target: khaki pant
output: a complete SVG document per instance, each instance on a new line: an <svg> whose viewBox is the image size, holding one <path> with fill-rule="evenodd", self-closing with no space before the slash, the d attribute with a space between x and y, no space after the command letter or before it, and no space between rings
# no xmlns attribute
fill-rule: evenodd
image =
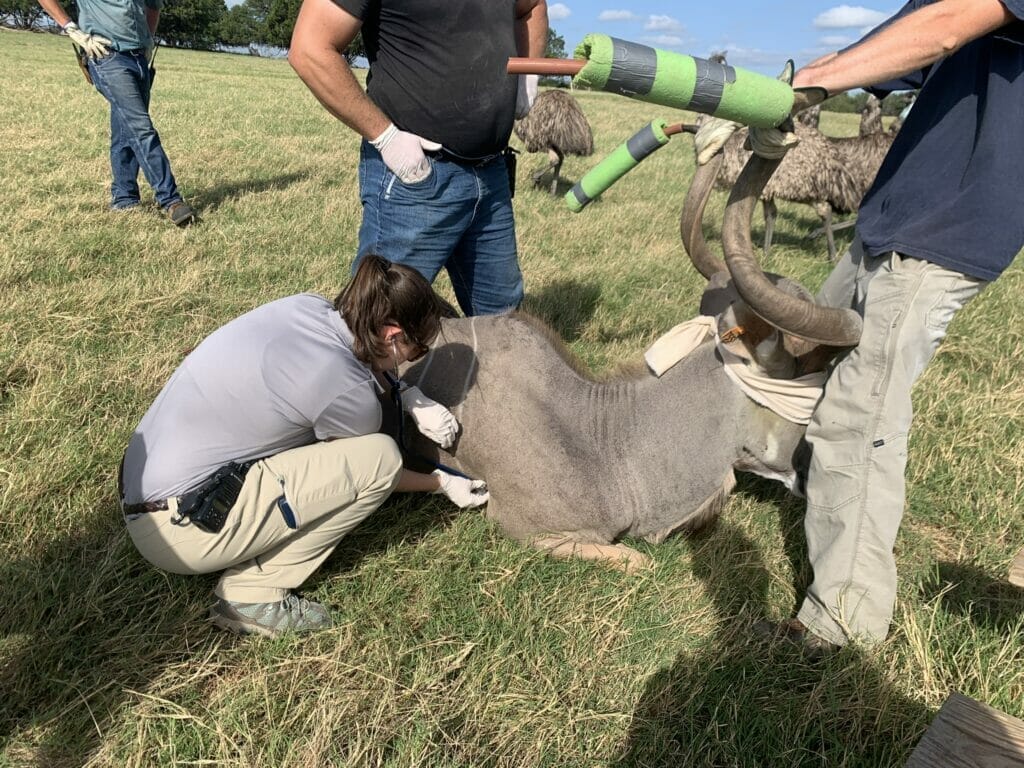
<svg viewBox="0 0 1024 768"><path fill-rule="evenodd" d="M868 643L879 642L888 634L896 596L896 569L893 550L904 507L908 433L912 422L911 388L932 358L956 312L983 289L985 282L933 264L893 253L871 258L865 256L856 239L823 286L820 300L828 306L854 307L865 318L861 343L836 363L806 433L813 452L808 474L805 530L814 577L797 617L821 637L840 645L855 636Z"/></svg>
<svg viewBox="0 0 1024 768"><path fill-rule="evenodd" d="M127 519L128 532L141 554L156 567L179 574L199 574L225 570L215 590L219 598L246 603L279 601L305 581L327 558L341 538L383 503L397 485L403 464L396 443L387 435L377 434L324 442L289 450L257 462L249 469L242 490L221 531L215 535L198 529L185 521L175 526L177 503L172 498L167 511L134 515ZM277 503L284 495L296 518L297 529L288 528Z"/></svg>

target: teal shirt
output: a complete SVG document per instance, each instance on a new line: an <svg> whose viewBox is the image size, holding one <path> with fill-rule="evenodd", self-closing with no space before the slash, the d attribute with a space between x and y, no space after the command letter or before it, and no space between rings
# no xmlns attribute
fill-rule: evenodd
<svg viewBox="0 0 1024 768"><path fill-rule="evenodd" d="M160 9L164 0L78 0L79 16L76 24L87 33L100 35L113 41L113 49L119 51L149 48L152 44L152 38L146 21L145 8Z"/></svg>

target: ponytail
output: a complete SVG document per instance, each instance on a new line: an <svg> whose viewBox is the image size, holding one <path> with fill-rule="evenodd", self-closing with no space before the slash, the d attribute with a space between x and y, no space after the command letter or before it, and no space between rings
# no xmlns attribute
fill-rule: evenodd
<svg viewBox="0 0 1024 768"><path fill-rule="evenodd" d="M389 350L380 337L380 330L387 324L398 325L413 343L428 345L433 341L440 329L440 317L455 315L454 309L434 292L427 280L416 270L401 264L394 264L379 256L370 254L362 258L351 281L335 298L334 307L342 316L353 335L353 352L358 359L368 365L387 354Z"/></svg>

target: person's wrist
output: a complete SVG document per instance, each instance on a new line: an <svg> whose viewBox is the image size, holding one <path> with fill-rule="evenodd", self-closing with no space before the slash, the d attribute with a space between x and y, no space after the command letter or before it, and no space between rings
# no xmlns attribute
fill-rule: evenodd
<svg viewBox="0 0 1024 768"><path fill-rule="evenodd" d="M397 126L392 121L382 133L375 138L370 140L370 144L373 146L379 151L383 150L398 132Z"/></svg>
<svg viewBox="0 0 1024 768"><path fill-rule="evenodd" d="M66 32L70 29L78 29L78 25L73 21L69 21L64 23L61 27L62 31Z"/></svg>

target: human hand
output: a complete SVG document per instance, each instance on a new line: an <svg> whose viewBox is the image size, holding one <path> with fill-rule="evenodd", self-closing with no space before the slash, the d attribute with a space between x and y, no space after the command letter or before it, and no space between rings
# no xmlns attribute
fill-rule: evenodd
<svg viewBox="0 0 1024 768"><path fill-rule="evenodd" d="M486 483L482 480L473 480L453 475L436 468L431 474L438 476L440 483L440 487L431 493L444 495L460 508L478 507L486 503L489 499Z"/></svg>
<svg viewBox="0 0 1024 768"><path fill-rule="evenodd" d="M424 180L430 175L431 169L423 150L434 151L441 149L440 143L429 141L409 132L401 131L392 122L382 134L370 142L380 153L385 164L403 183L410 184Z"/></svg>
<svg viewBox="0 0 1024 768"><path fill-rule="evenodd" d="M63 29L75 44L84 51L90 58L94 59L107 55L112 41L104 37L93 34L88 34L81 30L76 23L72 21L65 25Z"/></svg>
<svg viewBox="0 0 1024 768"><path fill-rule="evenodd" d="M518 83L516 104L515 111L515 119L522 119L529 113L536 99L538 93L539 75L533 74L520 74L518 78Z"/></svg>
<svg viewBox="0 0 1024 768"><path fill-rule="evenodd" d="M710 161L722 148L735 131L740 127L738 123L721 118L713 117L708 117L694 136L694 143L697 155L697 165L703 165Z"/></svg>
<svg viewBox="0 0 1024 768"><path fill-rule="evenodd" d="M410 414L422 434L443 448L449 448L454 442L459 429L458 422L454 416L446 407L427 397L416 386L411 386L402 391L401 397L404 410Z"/></svg>
<svg viewBox="0 0 1024 768"><path fill-rule="evenodd" d="M768 160L781 160L791 148L799 144L799 139L793 131L780 128L761 128L751 127L749 131L746 146L757 155Z"/></svg>

